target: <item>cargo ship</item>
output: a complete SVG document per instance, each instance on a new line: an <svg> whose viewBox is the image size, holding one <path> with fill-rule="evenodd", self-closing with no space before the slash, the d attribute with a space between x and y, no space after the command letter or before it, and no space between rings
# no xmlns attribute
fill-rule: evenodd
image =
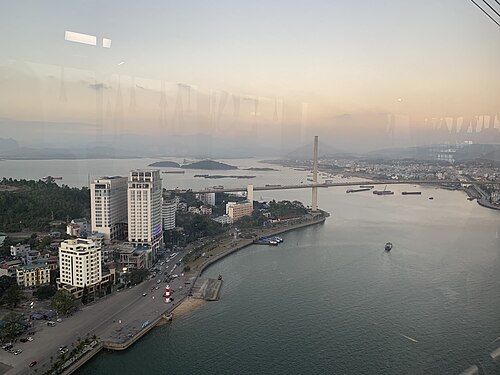
<svg viewBox="0 0 500 375"><path fill-rule="evenodd" d="M176 171L174 170L172 171L162 171L162 173L167 174L183 174L186 172L183 170Z"/></svg>
<svg viewBox="0 0 500 375"><path fill-rule="evenodd" d="M363 188L367 188L371 189L374 188L374 185L361 185L358 187Z"/></svg>
<svg viewBox="0 0 500 375"><path fill-rule="evenodd" d="M383 191L373 191L373 194L378 195L394 195L394 192L393 191L385 190Z"/></svg>
<svg viewBox="0 0 500 375"><path fill-rule="evenodd" d="M346 193L353 193L357 192L368 191L372 189L368 188L357 188L355 189L348 189L347 188Z"/></svg>
<svg viewBox="0 0 500 375"><path fill-rule="evenodd" d="M384 189L385 190L379 191L375 190L374 189L373 194L378 195L394 195L394 192L389 190L386 190L387 186L387 184Z"/></svg>
<svg viewBox="0 0 500 375"><path fill-rule="evenodd" d="M403 190L402 195L421 195L421 192L419 191L404 191Z"/></svg>

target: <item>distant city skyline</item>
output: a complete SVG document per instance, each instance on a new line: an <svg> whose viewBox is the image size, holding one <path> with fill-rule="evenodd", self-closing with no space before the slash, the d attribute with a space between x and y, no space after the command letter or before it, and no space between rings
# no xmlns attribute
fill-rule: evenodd
<svg viewBox="0 0 500 375"><path fill-rule="evenodd" d="M301 144L317 134L337 147L357 150L430 143L445 138L445 127L461 132L464 123L473 122L469 134L486 134L484 128L499 129L500 35L499 29L468 1L387 1L382 4L373 2L283 1L268 2L217 1L151 2L148 7L129 1L100 3L96 1L73 4L51 2L9 3L2 14L3 56L0 60L0 128L2 135L26 143L51 144L55 138L81 137L87 140L141 134L156 139L173 136L202 135L244 143L250 139L269 145L271 139L284 149L288 143ZM65 39L67 31L96 36L96 45L76 43ZM499 142L489 135L485 137L473 136L480 142Z"/></svg>

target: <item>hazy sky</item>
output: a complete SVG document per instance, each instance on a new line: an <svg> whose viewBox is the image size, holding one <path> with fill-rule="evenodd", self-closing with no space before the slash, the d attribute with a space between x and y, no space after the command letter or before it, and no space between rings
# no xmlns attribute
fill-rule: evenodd
<svg viewBox="0 0 500 375"><path fill-rule="evenodd" d="M0 125L1 137L13 137L19 140L77 134L95 135L128 133L162 136L204 133L237 141L241 137L301 141L317 133L336 144L341 139L341 146L370 144L387 126L388 114L394 114L398 127L403 129L390 143L385 138L371 147L417 142L411 126L437 127L426 118L489 116L491 127L500 125L494 117L500 107L500 29L468 0L302 1L281 0L223 1L135 1L4 1L0 15ZM97 46L65 41L65 30L97 36ZM102 37L111 39L111 48L102 48Z"/></svg>

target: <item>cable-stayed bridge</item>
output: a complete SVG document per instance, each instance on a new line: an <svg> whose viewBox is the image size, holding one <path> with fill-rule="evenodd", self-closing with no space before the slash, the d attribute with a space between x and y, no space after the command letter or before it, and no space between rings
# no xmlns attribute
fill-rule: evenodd
<svg viewBox="0 0 500 375"><path fill-rule="evenodd" d="M394 180L377 180L373 181L369 180L363 181L336 182L328 183L320 183L285 185L277 185L255 186L253 187L253 191L289 190L287 189L311 189L315 187L317 188L340 187L345 187L363 185L395 185L402 184L425 185L452 184L479 185L493 184L494 185L500 185L500 181L468 181L446 180ZM247 190L247 186L242 187L214 188L209 188L194 190L189 190L195 193L224 192L230 193L231 192L242 192Z"/></svg>

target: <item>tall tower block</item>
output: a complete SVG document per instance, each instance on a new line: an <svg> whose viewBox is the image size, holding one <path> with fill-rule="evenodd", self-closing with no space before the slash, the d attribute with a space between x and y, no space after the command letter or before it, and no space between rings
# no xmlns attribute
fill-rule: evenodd
<svg viewBox="0 0 500 375"><path fill-rule="evenodd" d="M247 199L252 205L253 207L253 195L254 197L253 190L253 184L249 184L248 186L247 184Z"/></svg>
<svg viewBox="0 0 500 375"><path fill-rule="evenodd" d="M314 136L314 150L313 171L313 184L316 185L318 182L318 136ZM317 186L312 186L312 210L313 212L317 211Z"/></svg>

